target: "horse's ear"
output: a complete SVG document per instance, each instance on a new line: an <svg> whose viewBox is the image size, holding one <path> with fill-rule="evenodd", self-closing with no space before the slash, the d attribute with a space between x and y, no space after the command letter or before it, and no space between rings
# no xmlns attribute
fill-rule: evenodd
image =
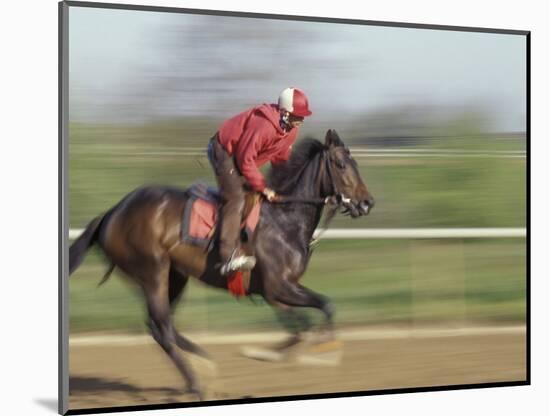
<svg viewBox="0 0 550 416"><path fill-rule="evenodd" d="M334 129L329 129L326 134L325 141L325 146L329 147L338 146L344 146L343 142L340 138L337 133Z"/></svg>

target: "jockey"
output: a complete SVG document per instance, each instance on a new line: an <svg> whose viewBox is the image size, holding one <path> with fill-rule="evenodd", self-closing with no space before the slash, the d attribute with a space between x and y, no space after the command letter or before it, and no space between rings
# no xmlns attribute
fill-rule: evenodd
<svg viewBox="0 0 550 416"><path fill-rule="evenodd" d="M289 160L291 147L297 137L299 128L305 117L311 115L307 97L299 88L286 88L281 92L277 104L264 104L253 107L225 121L211 140L208 147L208 157L213 167L222 198L221 215L220 254L222 265L220 271L222 275L229 275L238 270L249 270L254 267L256 260L254 256L245 256L238 253L240 237L240 227L245 201L245 191L251 189L262 194L270 203L278 198L274 191L266 186L264 177L258 168L268 162L275 164Z"/></svg>

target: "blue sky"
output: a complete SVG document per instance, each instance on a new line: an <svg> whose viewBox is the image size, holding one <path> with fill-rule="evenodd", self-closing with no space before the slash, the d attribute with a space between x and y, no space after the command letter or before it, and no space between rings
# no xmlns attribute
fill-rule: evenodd
<svg viewBox="0 0 550 416"><path fill-rule="evenodd" d="M516 131L525 129L525 37L514 35L460 32L352 25L161 13L71 7L70 12L70 113L73 120L100 121L126 121L158 116L211 114L227 116L257 102L274 101L279 91L289 85L302 87L308 94L317 118L330 119L404 105L426 105L449 110L480 106L487 110L496 130ZM202 78L242 73L265 73L265 77L229 81L202 89L198 81L194 90L184 81L189 77L194 83ZM244 39L232 38L239 33Z"/></svg>

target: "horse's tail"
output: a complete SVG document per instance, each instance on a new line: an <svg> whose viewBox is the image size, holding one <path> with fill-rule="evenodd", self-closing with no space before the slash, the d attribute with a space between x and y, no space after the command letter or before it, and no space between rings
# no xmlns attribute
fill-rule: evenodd
<svg viewBox="0 0 550 416"><path fill-rule="evenodd" d="M110 277L115 268L116 267L114 263L110 263L108 270L107 270L102 279L97 286L98 287L99 287L105 283Z"/></svg>
<svg viewBox="0 0 550 416"><path fill-rule="evenodd" d="M69 276L79 267L83 260L88 249L96 242L99 232L100 227L105 216L104 214L95 218L89 223L84 231L72 244L69 249Z"/></svg>

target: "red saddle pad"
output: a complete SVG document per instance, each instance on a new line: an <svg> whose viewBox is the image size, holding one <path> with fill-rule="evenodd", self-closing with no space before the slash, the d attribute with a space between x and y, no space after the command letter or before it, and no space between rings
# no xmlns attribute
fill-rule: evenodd
<svg viewBox="0 0 550 416"><path fill-rule="evenodd" d="M213 202L199 198L189 199L184 215L182 226L182 239L187 242L199 245L207 245L212 233L213 228L216 224L218 215L218 205ZM261 203L256 203L248 216L241 226L251 235L254 231L258 223L261 206Z"/></svg>

